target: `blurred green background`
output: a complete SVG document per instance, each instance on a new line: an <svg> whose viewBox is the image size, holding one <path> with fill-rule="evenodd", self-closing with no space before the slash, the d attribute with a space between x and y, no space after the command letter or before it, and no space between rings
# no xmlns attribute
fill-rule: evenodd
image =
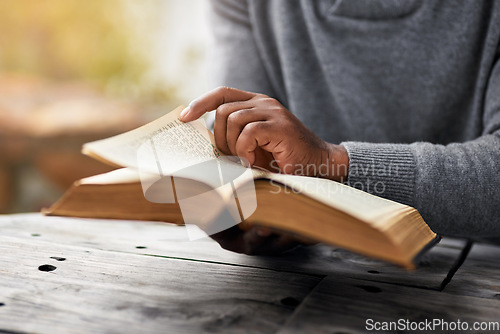
<svg viewBox="0 0 500 334"><path fill-rule="evenodd" d="M206 2L202 0L86 0L1 0L0 5L0 213L35 211L52 203L75 179L109 170L109 168L81 155L78 151L84 142L105 137L131 129L164 114L180 104L185 104L207 89L205 68L208 39L206 20Z"/></svg>

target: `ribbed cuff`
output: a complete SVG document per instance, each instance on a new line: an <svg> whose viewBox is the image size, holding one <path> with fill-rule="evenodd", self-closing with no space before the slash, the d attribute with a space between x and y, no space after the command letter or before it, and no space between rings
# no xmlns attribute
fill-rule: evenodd
<svg viewBox="0 0 500 334"><path fill-rule="evenodd" d="M415 172L416 168L415 158L409 146L404 144L378 144L359 142L346 142L341 143L347 150L349 157L349 168L347 184L351 186L369 193L412 206L414 206Z"/></svg>

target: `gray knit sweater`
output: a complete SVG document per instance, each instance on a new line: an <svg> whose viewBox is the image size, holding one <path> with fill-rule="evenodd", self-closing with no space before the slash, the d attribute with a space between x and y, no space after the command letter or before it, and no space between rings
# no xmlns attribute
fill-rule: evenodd
<svg viewBox="0 0 500 334"><path fill-rule="evenodd" d="M225 85L269 95L276 98L325 141L345 145L350 159L349 184L366 191L416 207L435 232L447 235L485 237L500 237L500 1L348 0L213 0L211 20L215 37L213 72L217 85Z"/></svg>

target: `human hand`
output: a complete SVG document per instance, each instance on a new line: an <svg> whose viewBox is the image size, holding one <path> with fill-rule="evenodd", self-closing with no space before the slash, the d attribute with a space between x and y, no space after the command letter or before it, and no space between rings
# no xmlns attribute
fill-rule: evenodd
<svg viewBox="0 0 500 334"><path fill-rule="evenodd" d="M319 138L303 124L289 111L276 100L265 95L253 93L226 87L219 87L194 100L181 114L180 120L185 122L192 121L198 118L208 111L216 110L214 134L217 147L225 154L235 155L246 159L251 165L255 165L286 174L294 174L310 176L318 176L338 181L343 181L347 175L348 156L344 147L327 143Z"/></svg>

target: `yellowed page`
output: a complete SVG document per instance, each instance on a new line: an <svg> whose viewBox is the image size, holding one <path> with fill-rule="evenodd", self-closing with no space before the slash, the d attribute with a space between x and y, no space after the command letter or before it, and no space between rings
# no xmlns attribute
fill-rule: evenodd
<svg viewBox="0 0 500 334"><path fill-rule="evenodd" d="M375 196L365 192L334 181L319 178L271 173L261 174L261 177L267 178L274 182L281 183L292 187L294 192L303 194L342 211L352 216L376 226L378 221L383 225L381 219L388 213L409 208L408 206L399 203ZM279 189L276 185L276 191L286 191Z"/></svg>
<svg viewBox="0 0 500 334"><path fill-rule="evenodd" d="M109 172L88 177L79 180L79 184L92 184L96 185L105 184L115 184L136 183L140 182L140 178L138 172L135 170L127 168L123 168L115 170Z"/></svg>

